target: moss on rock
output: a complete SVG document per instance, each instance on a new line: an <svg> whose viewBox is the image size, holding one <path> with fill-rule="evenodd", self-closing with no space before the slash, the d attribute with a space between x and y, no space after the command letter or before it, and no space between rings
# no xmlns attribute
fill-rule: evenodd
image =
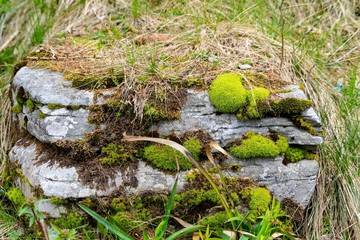
<svg viewBox="0 0 360 240"><path fill-rule="evenodd" d="M241 76L235 73L226 73L218 76L213 82L210 87L209 94L210 100L219 111L226 113L236 113L240 109L246 105L247 101L247 92L243 86L241 80Z"/></svg>
<svg viewBox="0 0 360 240"><path fill-rule="evenodd" d="M289 146L287 138L283 136L278 136L278 140L276 140L276 144L281 154L285 154L285 153Z"/></svg>
<svg viewBox="0 0 360 240"><path fill-rule="evenodd" d="M269 205L271 201L271 195L269 191L265 188L258 188L253 191L251 196L250 199L249 206L251 210L257 210L261 212L265 212L268 208Z"/></svg>
<svg viewBox="0 0 360 240"><path fill-rule="evenodd" d="M110 166L119 165L125 162L131 160L129 161L133 160L133 156L125 147L120 145L116 145L112 143L111 143L101 149L101 153L107 157L100 158L99 160L102 164Z"/></svg>
<svg viewBox="0 0 360 240"><path fill-rule="evenodd" d="M26 203L26 199L22 192L21 192L19 188L15 187L11 187L6 193L6 194L8 198L16 207L20 207L21 206L25 203Z"/></svg>
<svg viewBox="0 0 360 240"><path fill-rule="evenodd" d="M243 137L247 138L241 142L241 145L237 145L230 147L230 153L236 157L239 158L271 158L275 157L279 155L280 151L278 147L274 142L267 138L253 132L249 132Z"/></svg>
<svg viewBox="0 0 360 240"><path fill-rule="evenodd" d="M257 106L259 101L268 99L270 96L270 91L264 88L254 88L250 90L249 91L248 96L248 100L249 104L247 105L246 112L246 117L253 119L262 117L263 114L258 110Z"/></svg>

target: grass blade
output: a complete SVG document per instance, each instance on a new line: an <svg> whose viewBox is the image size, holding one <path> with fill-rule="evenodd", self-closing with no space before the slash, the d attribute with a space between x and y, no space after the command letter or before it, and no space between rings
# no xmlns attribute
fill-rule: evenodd
<svg viewBox="0 0 360 240"><path fill-rule="evenodd" d="M200 225L193 225L195 226L190 226L180 230L174 233L170 236L165 240L175 240L179 238L181 236L185 234L192 233L194 232L202 229L205 228L204 226Z"/></svg>
<svg viewBox="0 0 360 240"><path fill-rule="evenodd" d="M85 206L81 204L78 204L79 207L96 220L102 225L115 235L119 237L124 240L133 240L133 238L113 224L108 221L98 214Z"/></svg>

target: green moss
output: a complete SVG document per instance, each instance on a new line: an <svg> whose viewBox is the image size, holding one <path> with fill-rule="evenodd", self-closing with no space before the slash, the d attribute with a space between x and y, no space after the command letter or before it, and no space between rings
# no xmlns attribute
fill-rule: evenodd
<svg viewBox="0 0 360 240"><path fill-rule="evenodd" d="M51 203L57 205L63 205L68 204L68 200L62 198L52 197L49 199L50 204Z"/></svg>
<svg viewBox="0 0 360 240"><path fill-rule="evenodd" d="M304 111L312 106L312 104L310 100L291 98L287 98L279 101L273 101L271 105L272 109L275 111L275 115L285 117L290 117L297 116L301 115Z"/></svg>
<svg viewBox="0 0 360 240"><path fill-rule="evenodd" d="M59 104L55 104L49 103L51 104L47 104L47 107L51 110L59 109L65 107L63 105Z"/></svg>
<svg viewBox="0 0 360 240"><path fill-rule="evenodd" d="M287 138L283 136L278 136L278 141L277 139L276 144L280 152L280 153L285 154L285 153L289 146Z"/></svg>
<svg viewBox="0 0 360 240"><path fill-rule="evenodd" d="M115 210L116 211L124 211L128 210L129 206L129 200L122 196L119 197L117 197L112 200L110 204L111 208Z"/></svg>
<svg viewBox="0 0 360 240"><path fill-rule="evenodd" d="M250 118L251 119L258 118L262 117L262 115L259 111L257 107L257 105L259 101L268 99L270 96L270 91L264 88L254 88L250 90L249 89L248 97L248 101L249 103L246 109L246 117Z"/></svg>
<svg viewBox="0 0 360 240"><path fill-rule="evenodd" d="M239 193L242 199L246 199L250 198L250 197L254 191L255 190L251 187L243 187L245 188L241 189L240 193Z"/></svg>
<svg viewBox="0 0 360 240"><path fill-rule="evenodd" d="M34 111L36 106L35 106L34 102L30 99L27 99L25 105L26 103L26 105L29 109L32 113Z"/></svg>
<svg viewBox="0 0 360 240"><path fill-rule="evenodd" d="M107 156L99 159L99 160L102 164L110 166L118 165L123 163L127 161L133 160L133 156L130 152L125 149L125 147L120 145L116 145L112 143L111 143L101 149L101 153Z"/></svg>
<svg viewBox="0 0 360 240"><path fill-rule="evenodd" d="M47 117L48 115L44 113L40 110L38 112L38 117L43 118Z"/></svg>
<svg viewBox="0 0 360 240"><path fill-rule="evenodd" d="M152 163L157 167L161 169L173 171L177 171L176 163L176 159L178 160L179 166L181 170L186 170L192 168L192 163L182 154L178 151L166 145L161 145L155 144L144 148L143 157ZM183 143L183 146L193 155L195 159L199 160L199 156L201 151L201 142L197 139L189 139Z"/></svg>
<svg viewBox="0 0 360 240"><path fill-rule="evenodd" d="M249 206L251 210L257 210L261 212L265 212L268 208L269 205L271 201L271 196L269 191L265 188L258 188L254 190L250 198Z"/></svg>
<svg viewBox="0 0 360 240"><path fill-rule="evenodd" d="M310 134L315 136L318 135L318 134L314 127L308 122L302 118L298 117L300 118L297 118L293 121L295 125L301 129L302 129L310 133Z"/></svg>
<svg viewBox="0 0 360 240"><path fill-rule="evenodd" d="M245 106L247 102L247 92L243 86L241 82L241 76L237 74L233 73L225 73L227 74L222 74L217 77L210 86L209 95L211 101L218 110L225 113L234 113L238 112L241 108Z"/></svg>
<svg viewBox="0 0 360 240"><path fill-rule="evenodd" d="M220 227L222 228L229 227L232 225L230 224L225 222L229 219L227 214L224 212L219 212L209 216L202 219L201 220L201 225L208 226L211 228L216 228Z"/></svg>
<svg viewBox="0 0 360 240"><path fill-rule="evenodd" d="M318 156L316 154L309 152L306 150L301 148L293 147L289 147L286 152L285 154L285 158L289 161L291 162L295 162L299 161L303 159L314 160L318 160Z"/></svg>
<svg viewBox="0 0 360 240"><path fill-rule="evenodd" d="M293 90L289 89L276 89L272 91L275 93L286 93L293 92Z"/></svg>
<svg viewBox="0 0 360 240"><path fill-rule="evenodd" d="M74 111L77 110L81 109L79 108L81 107L77 105L73 105L69 107L71 108L70 109Z"/></svg>
<svg viewBox="0 0 360 240"><path fill-rule="evenodd" d="M76 228L85 224L85 222L86 218L84 216L77 212L71 212L66 215L56 219L53 219L51 222L57 226L63 229L71 229Z"/></svg>
<svg viewBox="0 0 360 240"><path fill-rule="evenodd" d="M126 213L122 212L117 212L113 217L112 215L113 220L120 226L120 228L126 232L130 232L132 230L136 228L141 224L140 222L136 222L129 216Z"/></svg>
<svg viewBox="0 0 360 240"><path fill-rule="evenodd" d="M12 111L13 112L18 114L22 112L22 105L16 104L17 105L13 105L11 109Z"/></svg>
<svg viewBox="0 0 360 240"><path fill-rule="evenodd" d="M26 199L22 192L16 187L11 187L6 193L6 194L8 198L16 207L20 207L21 206L25 203L26 203Z"/></svg>
<svg viewBox="0 0 360 240"><path fill-rule="evenodd" d="M197 206L199 206L204 203L221 204L220 200L217 195L215 190L213 189L208 190L200 189L190 189L186 191L176 195L175 197L173 209L178 207L187 209L189 208L193 208Z"/></svg>
<svg viewBox="0 0 360 240"><path fill-rule="evenodd" d="M280 153L279 149L275 143L269 139L262 136L258 134L251 132L250 132L245 135L246 139L242 141L241 145L236 145L231 147L230 149L230 153L236 157L239 158L272 158L276 156Z"/></svg>

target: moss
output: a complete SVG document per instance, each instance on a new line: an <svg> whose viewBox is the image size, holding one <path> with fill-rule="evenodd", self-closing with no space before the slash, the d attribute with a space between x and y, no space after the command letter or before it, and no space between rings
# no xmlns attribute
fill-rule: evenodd
<svg viewBox="0 0 360 240"><path fill-rule="evenodd" d="M251 119L258 118L262 117L261 111L260 113L257 107L257 105L259 101L268 99L270 96L270 91L264 88L254 88L250 90L249 89L248 100L249 104L247 106L245 116Z"/></svg>
<svg viewBox="0 0 360 240"><path fill-rule="evenodd" d="M32 113L35 109L35 105L34 102L30 99L27 99L25 105L26 103L26 105L29 109Z"/></svg>
<svg viewBox="0 0 360 240"><path fill-rule="evenodd" d="M12 111L13 112L18 114L22 112L22 107L23 109L22 105L18 104L14 105L13 105L11 109Z"/></svg>
<svg viewBox="0 0 360 240"><path fill-rule="evenodd" d="M135 222L130 216L123 212L117 212L113 217L112 215L113 220L118 224L116 225L120 226L120 228L126 232L130 232L132 230L137 228L142 223L138 222Z"/></svg>
<svg viewBox="0 0 360 240"><path fill-rule="evenodd" d="M51 110L59 109L64 107L64 106L60 104L56 104L50 103L51 104L47 104L47 107Z"/></svg>
<svg viewBox="0 0 360 240"><path fill-rule="evenodd" d="M239 158L271 158L276 157L280 153L279 149L275 143L269 139L253 132L250 132L245 135L246 139L242 141L241 145L236 145L231 147L230 149L230 153L236 157Z"/></svg>
<svg viewBox="0 0 360 240"><path fill-rule="evenodd" d="M221 227L222 228L229 227L232 225L226 222L229 218L227 214L224 212L219 212L209 216L202 219L201 220L201 225L208 226L211 228L217 228Z"/></svg>
<svg viewBox="0 0 360 240"><path fill-rule="evenodd" d="M44 113L40 110L38 112L38 117L42 118L42 119L48 116L48 115Z"/></svg>
<svg viewBox="0 0 360 240"><path fill-rule="evenodd" d="M181 207L182 208L193 208L197 206L199 206L206 202L208 203L217 204L221 204L220 200L217 195L215 190L213 189L208 190L200 189L190 189L186 191L181 193L180 193L175 196L174 204L173 208Z"/></svg>
<svg viewBox="0 0 360 240"><path fill-rule="evenodd" d="M315 136L318 135L318 134L315 128L308 122L302 118L299 117L294 120L293 121L295 125L296 126L310 133L310 134Z"/></svg>
<svg viewBox="0 0 360 240"><path fill-rule="evenodd" d="M131 152L127 151L124 146L118 145L116 145L112 143L111 143L101 149L101 153L107 156L99 159L99 160L102 164L110 166L118 165L124 163L124 162L133 160L133 156Z"/></svg>
<svg viewBox="0 0 360 240"><path fill-rule="evenodd" d="M8 198L16 207L20 207L21 206L25 203L26 203L26 199L22 192L16 187L11 187L6 193L6 194Z"/></svg>
<svg viewBox="0 0 360 240"><path fill-rule="evenodd" d="M211 101L218 110L225 113L234 113L238 112L241 108L245 106L247 101L247 92L243 86L241 82L241 76L237 74L233 73L225 73L227 74L222 74L217 77L210 86L209 95Z"/></svg>
<svg viewBox="0 0 360 240"><path fill-rule="evenodd" d="M51 222L57 226L63 229L71 229L76 228L85 224L85 222L86 218L84 216L77 212L71 212L66 215L56 219L53 219Z"/></svg>
<svg viewBox="0 0 360 240"><path fill-rule="evenodd" d="M303 159L314 160L318 160L318 156L316 154L309 152L306 150L301 148L295 147L289 147L286 152L285 154L285 158L289 161L291 162L295 162L299 161Z"/></svg>
<svg viewBox="0 0 360 240"><path fill-rule="evenodd" d="M246 199L250 198L250 197L252 194L254 190L252 187L243 187L245 188L241 189L240 193L239 193L242 199Z"/></svg>
<svg viewBox="0 0 360 240"><path fill-rule="evenodd" d="M68 200L62 198L52 197L49 199L50 204L51 203L57 205L64 205L69 203Z"/></svg>
<svg viewBox="0 0 360 240"><path fill-rule="evenodd" d="M286 93L293 92L293 90L289 89L276 89L272 91L275 93Z"/></svg>
<svg viewBox="0 0 360 240"><path fill-rule="evenodd" d="M269 205L271 201L271 196L269 191L265 188L258 188L254 190L250 198L249 206L251 210L257 210L261 212L265 212L268 208Z"/></svg>
<svg viewBox="0 0 360 240"><path fill-rule="evenodd" d="M192 168L192 163L182 154L178 151L168 146L155 144L144 148L143 157L152 163L157 167L164 170L176 171L177 169L176 160L178 160L179 166L181 170L186 170ZM201 142L197 139L189 139L184 142L183 145L194 157L195 159L199 160L199 156L201 151Z"/></svg>
<svg viewBox="0 0 360 240"><path fill-rule="evenodd" d="M272 109L275 111L275 115L285 117L290 117L297 116L301 115L304 111L312 106L312 104L310 100L291 98L287 98L279 101L273 101L271 105Z"/></svg>
<svg viewBox="0 0 360 240"><path fill-rule="evenodd" d="M280 152L280 153L285 154L285 153L289 146L287 138L283 136L278 136L278 141L277 139L276 144Z"/></svg>
<svg viewBox="0 0 360 240"><path fill-rule="evenodd" d="M115 210L116 211L124 211L128 210L129 206L129 200L122 196L119 197L117 197L112 200L110 204L111 208Z"/></svg>

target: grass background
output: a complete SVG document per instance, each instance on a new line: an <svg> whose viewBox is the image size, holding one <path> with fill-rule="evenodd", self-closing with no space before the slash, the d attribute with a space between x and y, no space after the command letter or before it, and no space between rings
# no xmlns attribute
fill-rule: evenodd
<svg viewBox="0 0 360 240"><path fill-rule="evenodd" d="M140 32L149 27L150 31L161 32L158 22L166 20L164 26L171 26L174 30L183 32L183 37L187 37L190 43L207 45L206 41L202 43L204 30L221 28L224 21L248 30L246 34L248 39L257 43L258 51L254 54L249 54L243 61L273 69L282 77L291 81L303 83L307 93L315 103L316 108L324 124L324 143L321 147L320 170L316 192L304 226L307 238L320 239L322 235L332 239L358 239L360 235L360 169L359 164L360 140L359 101L360 25L360 6L357 0L302 1L296 0L281 1L249 0L193 0L185 1L165 0L103 1L61 0L57 1L45 0L0 0L0 112L1 116L0 133L0 143L1 147L0 160L3 168L6 163L6 153L12 144L12 137L10 129L10 102L8 96L9 85L15 65L20 60L37 46L60 34L85 34L90 32L96 39L101 39L104 35L98 28L110 29L112 36L121 36L122 32L116 26L119 21L128 23L125 27L133 27L140 22ZM1 206L8 211L2 211L0 218L0 234L10 228L9 223L15 219L13 210L7 206ZM270 66L264 65L268 61Z"/></svg>

